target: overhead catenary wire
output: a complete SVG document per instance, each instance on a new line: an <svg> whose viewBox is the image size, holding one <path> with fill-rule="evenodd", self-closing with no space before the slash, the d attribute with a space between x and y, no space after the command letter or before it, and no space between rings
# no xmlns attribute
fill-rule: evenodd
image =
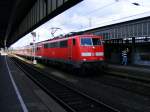
<svg viewBox="0 0 150 112"><path fill-rule="evenodd" d="M134 4L134 2L132 3L131 1L127 0L114 0L114 2L112 2L103 6L96 8L95 9L84 14L85 15L90 16L90 18L86 17L88 18L87 22L88 21L87 25L84 27L91 26L92 26L92 17L91 16L96 13L103 10L104 9L114 5L117 3L119 3L121 1L125 1L136 6L140 6L145 7L145 6L140 4L140 3L137 2L137 4ZM142 13L134 15L124 17L117 19L105 22L99 24L103 24L104 24L104 23L116 21L121 20L132 17L137 16L141 14L144 14ZM65 22L61 24L60 23L59 27L66 26L66 25L70 25L72 23L68 22L67 23ZM78 27L82 26L83 29L84 25L81 25ZM97 16L100 17L104 17L102 16ZM146 13L148 12L143 12ZM98 24L94 24L97 25L98 25ZM88 24L89 22L89 26Z"/></svg>
<svg viewBox="0 0 150 112"><path fill-rule="evenodd" d="M98 10L101 11L101 10L109 7L121 1L121 0L115 0L115 1L105 5L101 7L99 7L89 12L84 14L85 15L91 16L88 18L87 16L88 20L89 26L92 26L92 19L91 14L92 16L95 12L96 14ZM137 6L142 6L142 5L138 3L136 4L138 5L134 4L134 1L133 3L129 1L130 0L122 0L124 1L130 2L129 3L134 5ZM68 22L66 23L64 23L59 26L62 26L68 25L71 23ZM116 19L118 20L130 17L132 16L128 16L126 17L122 17L124 18ZM100 17L104 17L102 16L97 16ZM115 21L117 20L113 20L111 21ZM137 14L137 16L138 15L140 14ZM136 16L136 15L132 15L135 16ZM141 14L143 13L139 13ZM135 3L136 3L137 2L135 2ZM143 7L144 7L145 6L143 6ZM145 12L144 11L144 13L145 13ZM110 22L110 21L109 20L109 22ZM104 21L104 23L105 23L105 22ZM82 26L83 28L83 25Z"/></svg>
<svg viewBox="0 0 150 112"><path fill-rule="evenodd" d="M128 16L123 17L118 19L116 19L109 21L101 23L99 24L102 24L112 22L121 20L129 18L139 16L137 17L141 16L139 15L150 14L150 10L146 11L141 13ZM138 7L140 7L140 6L145 8L145 6L144 6L142 1L142 6L140 3L132 2L128 0L126 1L129 2L129 3L134 5ZM147 8L148 8L148 7L147 6ZM99 15L99 17L100 17L100 16ZM98 25L98 24L97 23L97 25Z"/></svg>
<svg viewBox="0 0 150 112"><path fill-rule="evenodd" d="M101 11L103 9L113 5L117 3L119 1L114 1L116 2L112 2L103 6L97 8L89 12L84 14L84 15L88 16L86 15L90 16L96 12L98 11L96 10L100 10ZM59 26L69 25L71 23L68 22L66 23L64 23Z"/></svg>
<svg viewBox="0 0 150 112"><path fill-rule="evenodd" d="M122 20L128 18L135 17L143 14L150 13L150 11L145 11L145 12L133 15L124 17L117 19L116 19L109 21L98 24L94 24L97 25L98 25L112 22ZM142 6L141 4L137 2L138 3L134 2L133 3L128 0L127 1L128 2L129 2L129 3L138 7L141 6L145 8L145 4L144 6L142 1ZM120 0L118 0L117 2L122 1ZM102 16L97 16L100 17L104 17ZM127 0L122 0L123 1L125 1ZM90 24L89 26L91 26ZM148 7L147 6L147 8L148 8ZM91 18L90 17L90 19L91 19Z"/></svg>
<svg viewBox="0 0 150 112"><path fill-rule="evenodd" d="M88 27L89 26L93 26L92 24L94 20L93 16L94 14L99 12L100 14L100 11L104 11L102 10L108 8L112 6L114 7L118 5L116 4L119 3L121 1L125 1L129 3L135 5L129 0L114 0L113 2L106 4L102 6L96 8L90 11L89 11L83 15L87 16L87 20L87 24L83 24L81 23L80 25L76 25L71 22L64 22L58 26L54 26L57 27L61 27L61 28L65 27L63 28L68 27L65 25L70 25L83 29ZM131 16L128 16L121 18L105 22L101 23L100 23L95 22L97 23L93 25L95 26L96 25L103 24L109 22L111 22L120 20L135 16L137 16L141 14L144 14L142 13L134 15ZM145 7L147 6L143 5L143 1L142 3L139 3L138 7ZM99 17L103 17L103 15L99 14L98 18ZM91 17L90 20L88 17ZM146 13L148 12L143 12Z"/></svg>
<svg viewBox="0 0 150 112"><path fill-rule="evenodd" d="M101 11L103 9L113 5L117 3L118 2L112 2L110 3L105 5L101 7L99 7L89 12L84 14L85 15L91 15L95 13L99 10Z"/></svg>

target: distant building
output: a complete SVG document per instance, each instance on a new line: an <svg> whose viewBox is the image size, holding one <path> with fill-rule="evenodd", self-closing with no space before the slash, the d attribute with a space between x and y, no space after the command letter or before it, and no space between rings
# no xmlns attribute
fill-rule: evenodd
<svg viewBox="0 0 150 112"><path fill-rule="evenodd" d="M150 46L150 13L142 13L144 14L129 17L129 18L120 19L115 21L112 21L107 23L87 29L84 29L83 32L88 33L92 33L97 35L101 35L104 37L105 45L105 50L106 60L109 62L116 63L120 63L120 54L121 50L127 47L130 49L129 60L130 63L133 64L139 64L150 65L150 50L149 52Z"/></svg>

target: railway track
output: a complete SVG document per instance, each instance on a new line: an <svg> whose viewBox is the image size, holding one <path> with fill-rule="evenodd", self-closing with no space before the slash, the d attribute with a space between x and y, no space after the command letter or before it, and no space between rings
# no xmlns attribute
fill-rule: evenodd
<svg viewBox="0 0 150 112"><path fill-rule="evenodd" d="M25 74L37 84L48 94L53 98L61 105L67 110L65 111L74 112L118 112L120 111L104 103L89 96L62 83L55 79L51 78L47 76L43 73L32 66L21 61L15 58L11 58L11 59Z"/></svg>
<svg viewBox="0 0 150 112"><path fill-rule="evenodd" d="M105 75L100 77L101 78L93 78L93 80L103 84L119 88L129 91L134 93L144 95L145 97L145 95L149 97L150 95L150 82L149 82L142 80L138 80L128 77L123 77L119 76L121 77L108 73L105 73Z"/></svg>

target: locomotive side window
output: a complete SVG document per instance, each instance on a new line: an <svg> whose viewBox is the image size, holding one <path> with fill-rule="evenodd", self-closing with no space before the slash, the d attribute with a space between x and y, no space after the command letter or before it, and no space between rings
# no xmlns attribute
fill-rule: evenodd
<svg viewBox="0 0 150 112"><path fill-rule="evenodd" d="M61 47L59 48L64 48L68 46L68 41L66 40L58 42L48 43L44 44L44 48L56 48Z"/></svg>
<svg viewBox="0 0 150 112"><path fill-rule="evenodd" d="M91 46L92 44L92 39L90 38L81 38L81 45L84 46Z"/></svg>
<svg viewBox="0 0 150 112"><path fill-rule="evenodd" d="M73 45L77 44L76 43L75 39L73 39Z"/></svg>
<svg viewBox="0 0 150 112"><path fill-rule="evenodd" d="M92 38L93 44L94 45L101 45L101 42L99 38Z"/></svg>
<svg viewBox="0 0 150 112"><path fill-rule="evenodd" d="M50 43L49 46L50 48L54 48L54 43Z"/></svg>
<svg viewBox="0 0 150 112"><path fill-rule="evenodd" d="M66 40L62 41L60 41L60 48L64 48L68 46L68 41Z"/></svg>
<svg viewBox="0 0 150 112"><path fill-rule="evenodd" d="M60 42L55 42L53 43L46 43L48 44L44 46L47 48L56 48L60 46L59 43Z"/></svg>
<svg viewBox="0 0 150 112"><path fill-rule="evenodd" d="M48 44L44 44L44 48L48 48Z"/></svg>
<svg viewBox="0 0 150 112"><path fill-rule="evenodd" d="M51 43L48 43L48 48L51 48Z"/></svg>
<svg viewBox="0 0 150 112"><path fill-rule="evenodd" d="M55 42L53 43L54 47L55 48L59 47L59 42Z"/></svg>
<svg viewBox="0 0 150 112"><path fill-rule="evenodd" d="M54 43L50 43L50 48L54 48L55 46L55 44Z"/></svg>

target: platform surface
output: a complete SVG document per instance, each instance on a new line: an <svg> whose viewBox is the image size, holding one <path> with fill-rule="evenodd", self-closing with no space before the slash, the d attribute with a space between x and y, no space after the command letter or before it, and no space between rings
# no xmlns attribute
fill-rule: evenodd
<svg viewBox="0 0 150 112"><path fill-rule="evenodd" d="M22 108L21 107L20 103L17 97L16 92L11 81L8 70L6 64L5 56L0 56L0 111L3 112L23 112Z"/></svg>
<svg viewBox="0 0 150 112"><path fill-rule="evenodd" d="M108 67L107 72L108 72L112 73L126 76L130 76L131 78L131 76L137 78L150 81L150 66L145 66L131 65L126 65L112 64L108 64L107 69Z"/></svg>
<svg viewBox="0 0 150 112"><path fill-rule="evenodd" d="M0 54L0 112L66 112L62 107L49 96L34 83L12 62L8 56L5 55L1 56Z"/></svg>

